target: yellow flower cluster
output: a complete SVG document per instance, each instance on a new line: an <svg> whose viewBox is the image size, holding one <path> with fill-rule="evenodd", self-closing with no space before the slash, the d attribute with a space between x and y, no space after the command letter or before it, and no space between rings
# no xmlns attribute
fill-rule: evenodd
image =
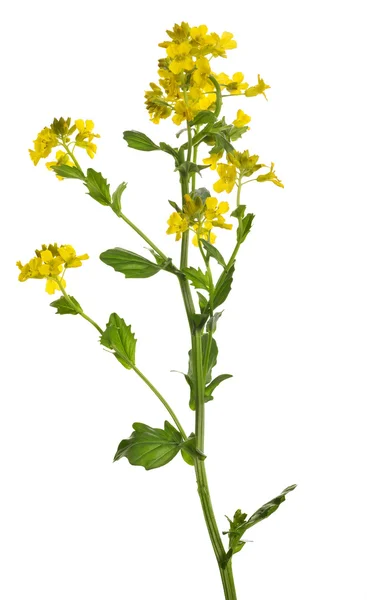
<svg viewBox="0 0 367 600"><path fill-rule="evenodd" d="M223 214L229 211L229 206L228 202L220 202L219 204L217 199L209 196L204 201L198 196L192 197L188 194L185 194L183 208L182 212L173 212L167 222L169 226L166 232L168 234L175 234L177 242L181 239L182 234L189 229L194 232L193 243L195 246L199 246L199 239L204 239L214 244L217 236L212 232L213 227L218 227L224 229L232 229L233 225L226 223Z"/></svg>
<svg viewBox="0 0 367 600"><path fill-rule="evenodd" d="M84 148L91 159L94 158L97 148L93 140L101 136L93 132L94 124L92 120L87 120L77 119L71 126L71 119L54 119L53 123L48 127L43 128L38 134L33 143L34 145L33 149L29 149L30 158L36 166L40 159L46 159L51 153L53 148L61 146L63 149L56 152L55 160L46 163L46 167L50 169L54 166L66 165L71 166L77 165L75 158L73 153L76 147ZM74 140L71 138L75 132ZM63 179L60 175L57 179Z"/></svg>
<svg viewBox="0 0 367 600"><path fill-rule="evenodd" d="M74 268L82 266L82 261L89 258L88 254L77 256L74 248L70 245L63 245L59 247L57 244L51 244L47 246L43 244L41 250L35 250L35 256L29 262L24 265L19 261L16 264L20 270L19 281L23 282L30 278L39 279L47 278L46 287L46 292L53 295L56 290L61 289L60 285L65 288L66 283L62 276L67 268Z"/></svg>
<svg viewBox="0 0 367 600"><path fill-rule="evenodd" d="M152 121L156 123L171 116L174 123L179 126L184 120L191 121L200 110L213 110L216 99L215 87L211 75L217 80L221 89L235 95L242 94L249 96L264 94L264 90L269 88L259 76L258 85L249 87L242 72L237 72L231 77L222 72L217 75L211 69L211 59L217 57L226 58L228 50L236 48L237 44L232 33L224 32L221 36L216 33L209 33L206 25L193 27L182 21L181 25L175 24L172 31L166 30L170 40L162 42L158 45L166 50L166 56L158 60L158 71L159 79L158 84L150 83L150 89L145 94L146 106Z"/></svg>
<svg viewBox="0 0 367 600"><path fill-rule="evenodd" d="M234 151L231 153L227 153L227 163L217 163L218 155L213 155L208 159L203 160L208 164L211 159L213 160L211 169L215 167L219 176L219 180L214 183L213 188L218 193L225 191L230 194L234 187L244 177L249 177L266 165L258 163L259 155L250 155L249 151L246 150L242 152ZM274 169L274 163L272 163L268 173L256 177L256 181L261 182L270 181L279 187L285 188L283 184L276 175Z"/></svg>

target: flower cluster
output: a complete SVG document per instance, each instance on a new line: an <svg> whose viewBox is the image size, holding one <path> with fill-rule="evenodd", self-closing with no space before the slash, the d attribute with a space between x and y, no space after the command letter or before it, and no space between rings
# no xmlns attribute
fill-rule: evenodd
<svg viewBox="0 0 367 600"><path fill-rule="evenodd" d="M31 260L24 265L19 261L16 264L20 270L19 281L23 282L30 278L37 279L47 279L46 286L46 292L53 295L55 291L65 287L66 283L63 277L64 273L67 268L74 268L82 266L82 261L89 258L88 254L77 256L74 248L70 245L63 245L59 247L57 244L51 244L47 246L43 244L41 250L35 250L35 256Z"/></svg>
<svg viewBox="0 0 367 600"><path fill-rule="evenodd" d="M267 166L258 162L259 155L250 155L249 150L242 151L244 152L234 151L231 153L227 153L227 163L217 163L219 155L211 155L210 159L204 159L203 162L209 164L208 160L215 159L212 163L212 168L216 168L217 172L219 176L219 180L215 182L213 188L218 193L225 191L229 193L233 190L234 186L240 182L243 177L250 177L258 170ZM279 187L285 188L283 184L276 175L274 169L274 163L272 163L269 172L256 177L256 181L261 182L270 181Z"/></svg>
<svg viewBox="0 0 367 600"><path fill-rule="evenodd" d="M43 128L38 134L33 143L34 145L33 149L29 149L29 153L34 165L37 165L40 159L46 159L55 147L62 147L63 149L56 152L55 160L46 163L46 167L50 169L54 166L66 165L71 166L77 165L73 152L76 147L84 148L91 159L94 158L97 148L96 144L93 140L101 136L93 132L94 124L92 120L87 120L77 119L71 126L71 119L59 118L61 119L54 119L53 123L48 127ZM64 177L58 176L59 180Z"/></svg>
<svg viewBox="0 0 367 600"><path fill-rule="evenodd" d="M158 45L166 50L166 56L158 60L158 71L159 79L158 84L150 83L150 89L145 94L146 106L152 121L156 123L171 116L174 123L179 126L183 120L191 121L200 110L214 110L216 99L214 78L222 89L232 95L256 96L263 93L269 87L258 75L258 84L250 87L244 78L243 73L237 72L231 77L222 72L215 74L211 68L211 59L218 57L227 58L227 51L237 47L237 43L233 38L233 33L225 32L221 35L214 33L209 33L206 25L193 27L182 21L181 25L175 24L172 31L166 30L170 39Z"/></svg>
<svg viewBox="0 0 367 600"><path fill-rule="evenodd" d="M209 196L203 200L199 195L193 196L185 193L184 198L183 209L179 212L173 212L167 222L169 226L166 233L176 235L176 241L180 240L183 233L189 229L194 232L193 243L195 246L199 246L199 239L205 239L211 243L215 242L216 236L212 230L215 227L232 230L233 225L226 223L223 214L229 211L229 206L228 202L219 202L216 198Z"/></svg>

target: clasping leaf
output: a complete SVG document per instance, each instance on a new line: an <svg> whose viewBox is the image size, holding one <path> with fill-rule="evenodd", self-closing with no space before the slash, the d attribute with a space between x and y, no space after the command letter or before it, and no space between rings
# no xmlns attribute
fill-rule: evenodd
<svg viewBox="0 0 367 600"><path fill-rule="evenodd" d="M163 466L172 460L183 446L183 439L179 431L174 428L167 420L164 424L164 429L153 428L142 423L133 423L134 430L129 439L121 440L113 461L126 457L131 465L142 466L147 470L149 470Z"/></svg>
<svg viewBox="0 0 367 600"><path fill-rule="evenodd" d="M245 544L246 542L241 539L246 530L268 517L277 510L281 503L285 501L285 496L296 488L296 485L291 485L283 490L281 494L277 496L262 506L247 520L247 513L242 513L240 509L236 511L232 520L226 517L230 524L230 530L222 533L229 536L229 550L226 556L226 563L231 558L233 554L239 552Z"/></svg>
<svg viewBox="0 0 367 600"><path fill-rule="evenodd" d="M100 259L106 264L114 268L115 271L123 273L126 278L147 278L152 276L159 272L162 268L162 266L156 264L141 256L130 251L119 248L115 248L104 251L100 256Z"/></svg>

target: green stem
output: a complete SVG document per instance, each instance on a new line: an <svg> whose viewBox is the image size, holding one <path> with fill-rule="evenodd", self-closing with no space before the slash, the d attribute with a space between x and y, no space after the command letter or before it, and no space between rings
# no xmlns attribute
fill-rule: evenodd
<svg viewBox="0 0 367 600"><path fill-rule="evenodd" d="M205 521L219 568L226 600L236 600L236 594L233 577L231 560L226 561L226 553L216 521L211 501L206 472L205 462L195 459L195 468L198 490ZM180 279L182 295L191 330L192 350L192 356L194 375L195 408L196 412L195 421L195 430L197 449L204 451L205 425L205 399L204 395L205 389L202 348L202 331L196 330L193 324L194 309L189 282L185 279ZM182 241L180 266L181 270L188 266L188 252L189 230L183 234ZM188 191L189 177L181 178L182 197ZM187 153L191 158L191 148L192 140L189 135ZM221 101L216 94L220 112Z"/></svg>
<svg viewBox="0 0 367 600"><path fill-rule="evenodd" d="M216 106L214 112L215 116L218 117L221 111L222 105L222 95L220 86L218 82L214 76L213 75L209 75L209 79L213 84L215 88L216 92Z"/></svg>
<svg viewBox="0 0 367 600"><path fill-rule="evenodd" d="M103 331L96 322L87 315L84 312L79 306L75 304L68 294L66 293L65 289L60 280L57 276L55 279L59 287L62 294L70 306L81 316L90 323L98 330L100 334L103 334Z"/></svg>
<svg viewBox="0 0 367 600"><path fill-rule="evenodd" d="M66 143L62 142L62 146L63 146L67 153L73 161L76 167L81 171L82 171L81 167L76 158L73 152L73 151L70 150Z"/></svg>
<svg viewBox="0 0 367 600"><path fill-rule="evenodd" d="M135 365L131 364L132 368L135 372L146 384L161 402L164 406L170 415L176 425L182 436L184 440L187 440L187 436L178 418L172 408L160 393L150 381L144 375Z"/></svg>
<svg viewBox="0 0 367 600"><path fill-rule="evenodd" d="M135 372L145 383L160 401L169 413L181 434L184 440L187 440L187 436L177 416L169 404L146 376L133 363L129 363L131 367ZM81 316L90 323L98 330L101 335L103 331L96 322L83 312L78 305L76 305L67 293L59 278L56 276L55 281L57 282L61 292L70 306ZM115 349L115 354L120 355L118 349ZM124 360L126 361L126 357L124 356Z"/></svg>
<svg viewBox="0 0 367 600"><path fill-rule="evenodd" d="M238 208L240 205L240 200L242 185L242 179L240 175L239 180L237 185L237 189L236 204ZM238 218L238 224L239 222L238 228L240 237L241 237L242 231L242 219L240 218Z"/></svg>
<svg viewBox="0 0 367 600"><path fill-rule="evenodd" d="M121 212L117 212L118 216L128 224L151 248L164 260L168 260L168 258L141 230L127 217Z"/></svg>

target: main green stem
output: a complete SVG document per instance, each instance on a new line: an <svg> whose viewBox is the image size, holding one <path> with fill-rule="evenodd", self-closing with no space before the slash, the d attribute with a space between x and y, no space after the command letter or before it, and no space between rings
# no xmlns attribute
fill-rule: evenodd
<svg viewBox="0 0 367 600"><path fill-rule="evenodd" d="M180 284L191 333L192 357L194 373L195 415L195 427L196 443L198 450L204 452L205 429L205 383L204 360L202 348L202 341L203 331L194 327L193 317L195 310L189 283L186 279L180 279ZM205 462L195 459L195 468L198 492L206 525L219 568L225 597L226 600L237 600L233 576L231 560L226 561L226 553L216 520L211 500L207 478ZM187 230L183 235L181 253L180 270L188 267L188 252L189 234ZM189 177L181 178L182 197L189 191ZM191 159L192 141L191 130L188 126L188 139L187 160Z"/></svg>

